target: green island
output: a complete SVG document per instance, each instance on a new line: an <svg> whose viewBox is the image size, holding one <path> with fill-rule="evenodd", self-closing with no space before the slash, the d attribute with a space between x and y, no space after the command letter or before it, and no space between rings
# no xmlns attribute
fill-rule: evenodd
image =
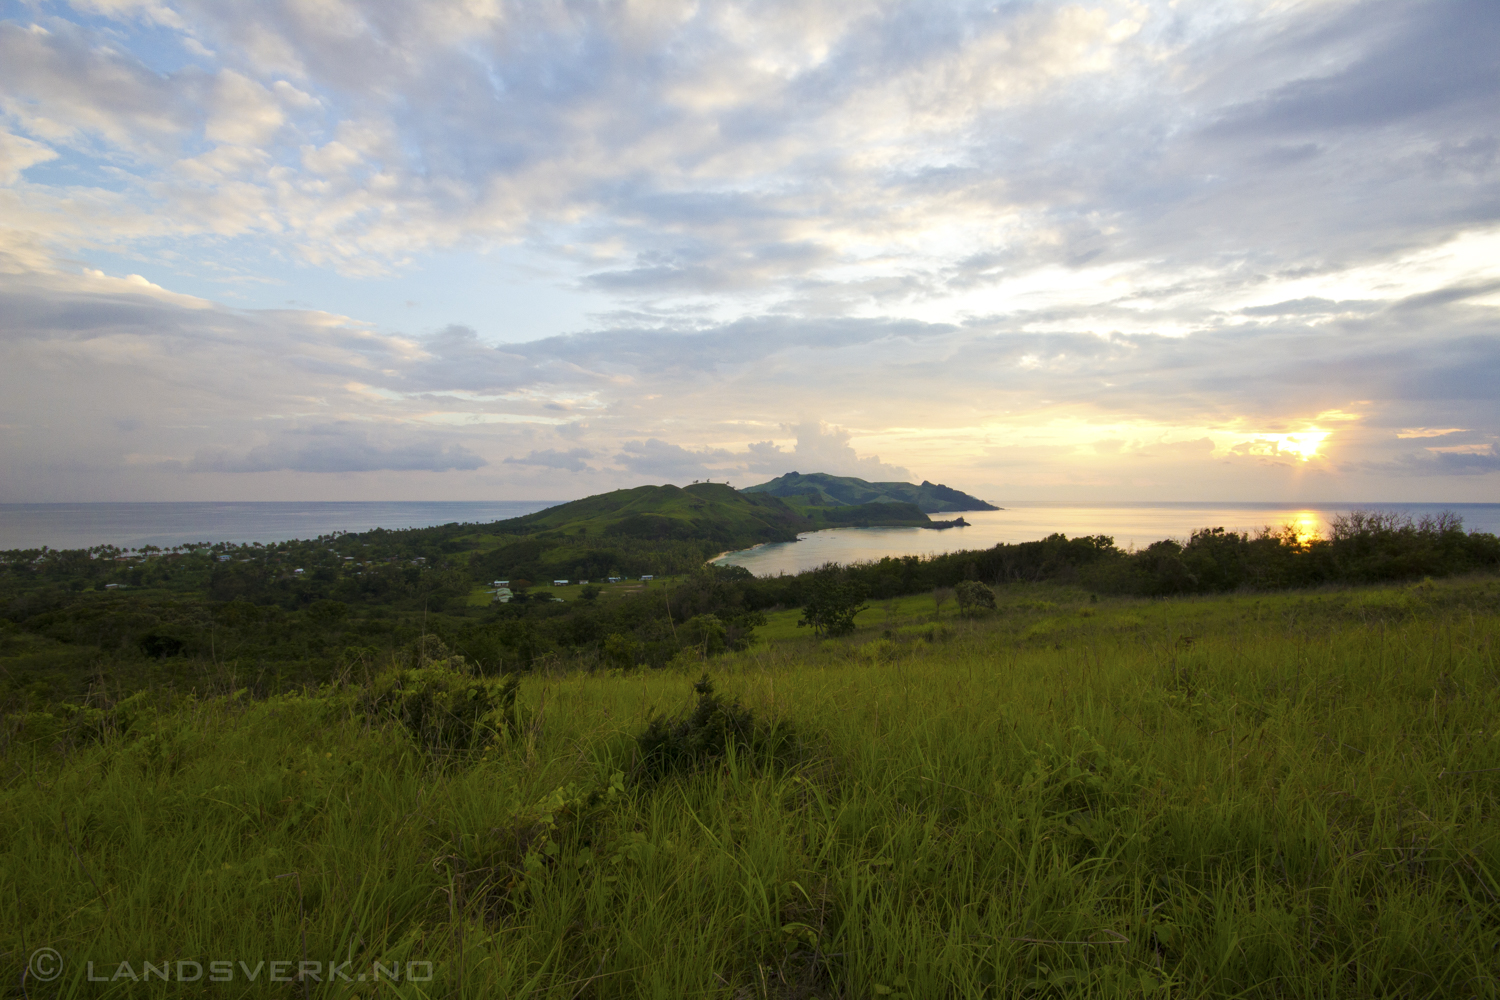
<svg viewBox="0 0 1500 1000"><path fill-rule="evenodd" d="M874 503L913 504L925 513L998 510L996 506L953 488L924 481L919 485L891 482L870 482L852 477L839 477L821 473L803 475L794 471L762 484L746 488L744 492L781 497L810 507L832 507L859 506Z"/></svg>
<svg viewBox="0 0 1500 1000"><path fill-rule="evenodd" d="M913 501L870 500L854 504L828 504L808 495L779 496L753 488L738 492L726 484L697 483L681 488L671 485L623 489L560 505L529 515L488 525L426 530L442 533L442 554L469 553L468 568L483 575L532 579L590 579L599 577L690 572L717 553L765 543L794 541L799 533L831 527L905 526L943 528L962 521L934 521Z"/></svg>
<svg viewBox="0 0 1500 1000"><path fill-rule="evenodd" d="M12 996L641 997L1487 997L1500 986L1500 540L1445 517L1418 522L1356 511L1318 540L1273 527L1248 535L1211 528L1128 552L1105 536L1065 537L764 578L704 563L723 549L785 539L824 523L809 512L882 507L894 518L928 516L918 498L850 503L697 484L618 491L501 523L345 534L278 544L0 552L0 851L5 877L0 971ZM56 949L59 976L39 981L29 963L38 946Z"/></svg>

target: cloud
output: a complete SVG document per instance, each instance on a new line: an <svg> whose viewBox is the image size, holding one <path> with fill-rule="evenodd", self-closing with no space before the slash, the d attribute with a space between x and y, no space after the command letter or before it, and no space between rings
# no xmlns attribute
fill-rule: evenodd
<svg viewBox="0 0 1500 1000"><path fill-rule="evenodd" d="M184 490L282 492L298 481L479 496L569 489L587 469L591 483L765 477L796 469L883 479L940 479L990 494L1086 487L1110 495L1292 489L1374 497L1423 471L1436 489L1482 491L1489 453L1412 451L1402 428L1468 428L1464 447L1496 441L1495 385L1500 383L1500 149L1492 108L1499 19L1491 2L1174 5L1163 3L858 6L836 3L566 6L437 0L422 4L91 0L18 8L0 24L0 444L4 495L177 496ZM1294 479L1233 448L1310 431L1329 436Z"/></svg>
<svg viewBox="0 0 1500 1000"><path fill-rule="evenodd" d="M46 145L26 138L0 131L0 184L16 184L21 178L22 172L30 167L56 158L58 154Z"/></svg>
<svg viewBox="0 0 1500 1000"><path fill-rule="evenodd" d="M775 477L792 471L817 472L861 478L871 481L908 481L912 475L906 468L882 462L877 455L859 456L850 442L852 436L849 431L818 422L809 421L787 427L796 435L796 444L790 452L783 451L772 442L760 442L750 446L749 472Z"/></svg>
<svg viewBox="0 0 1500 1000"><path fill-rule="evenodd" d="M534 450L524 457L508 457L504 461L510 464L527 465L576 472L590 471L587 461L593 457L593 452L585 448L575 448L564 451L559 451L554 449Z"/></svg>
<svg viewBox="0 0 1500 1000"><path fill-rule="evenodd" d="M1312 21L1305 30L1285 32L1278 48L1313 50L1318 44L1317 32L1339 37L1347 47L1352 40L1364 50L1333 72L1294 79L1226 113L1215 130L1327 135L1331 132L1369 129L1465 106L1489 104L1493 99L1495 74L1500 67L1500 12L1484 0L1456 0L1443 4L1402 4L1388 9L1385 17L1371 18L1371 4L1350 4Z"/></svg>
<svg viewBox="0 0 1500 1000"><path fill-rule="evenodd" d="M279 103L266 88L255 81L231 69L224 69L218 76L211 101L212 112L205 124L204 135L208 140L252 147L267 142L286 119ZM279 89L299 93L288 84Z"/></svg>
<svg viewBox="0 0 1500 1000"><path fill-rule="evenodd" d="M182 467L191 472L259 473L283 470L316 473L343 473L376 471L431 472L476 469L488 463L461 445L443 443L432 439L389 445L372 440L369 431L336 424L280 431L273 442L253 447L240 456L217 450L201 451Z"/></svg>
<svg viewBox="0 0 1500 1000"><path fill-rule="evenodd" d="M114 150L128 155L122 166L139 156L141 165L157 161L174 149L196 117L192 106L201 89L199 76L190 70L171 80L149 70L140 60L79 27L54 21L47 27L0 21L0 108L36 139L107 155Z"/></svg>
<svg viewBox="0 0 1500 1000"><path fill-rule="evenodd" d="M131 50L132 21L160 4L102 4L95 12L121 20L107 32L59 22L43 33L17 21L8 90L26 99L15 111L41 133L96 134L122 149L168 148L199 129L210 144L263 145L267 160L229 170L205 199L253 204L235 223L312 260L357 270L396 265L422 247L520 239L576 262L583 286L627 297L775 296L797 303L812 278L825 308L849 309L889 293L924 299L984 278L961 262L981 259L1080 266L1209 235L1188 220L1207 210L1231 226L1280 226L1301 218L1363 232L1369 204L1325 195L1393 181L1358 135L1328 147L1285 134L1382 115L1460 158L1486 137L1461 110L1486 95L1494 17L1485 4L1343 5L1197 16L1144 6L871 9L832 4L654 12L624 6L568 16L548 6L441 2L410 7L354 2L315 8L266 0L252 4L182 4L175 37L216 51L162 76ZM180 169L160 158L126 167L142 193L166 198L182 216L209 224L214 213L155 173ZM1426 199L1477 205L1473 179L1425 177ZM1307 251L1275 239L1260 245L1276 259L1297 259ZM1399 199L1374 213L1384 225L1410 203ZM1296 154L1267 160L1267 139ZM1407 218L1405 240L1430 235ZM183 148L184 163L200 163L204 151Z"/></svg>
<svg viewBox="0 0 1500 1000"><path fill-rule="evenodd" d="M1466 450L1439 451L1434 455L1434 459L1441 474L1478 475L1500 471L1500 451L1493 443L1485 447Z"/></svg>
<svg viewBox="0 0 1500 1000"><path fill-rule="evenodd" d="M1234 446L1320 427L1331 435L1311 467L1397 481L1414 473L1470 481L1489 472L1485 457L1425 458L1418 468L1401 457L1410 428L1468 428L1455 444L1486 444L1500 434L1492 404L1500 373L1500 349L1490 334L1497 310L1473 298L1436 304L1418 314L1395 306L1359 313L1275 313L1247 326L1231 316L1189 335L1069 333L1065 327L1099 310L1053 309L953 325L852 318L806 321L771 315L685 330L626 327L518 344L487 344L474 329L453 325L421 338L384 333L344 317L304 310L234 310L135 279L42 266L24 244L12 244L0 280L0 428L11 484L66 484L91 468L96 481L147 487L149 469L175 470L198 479L333 473L464 477L466 495L574 488L545 477L594 469L600 486L726 478L745 485L796 469L892 481L930 479L978 489L985 483L1029 482L1039 490L1063 467L1105 482L1127 483L1146 466L1187 470L1207 483L1234 480L1230 471L1210 472L1213 463L1259 460L1254 449ZM130 421L129 451L119 451L121 418ZM484 480L496 463L510 476ZM1058 332L1033 332L1040 317Z"/></svg>
<svg viewBox="0 0 1500 1000"><path fill-rule="evenodd" d="M723 449L692 450L655 438L625 441L614 458L616 464L635 476L675 483L716 478L710 465L721 465L734 460L733 454Z"/></svg>
<svg viewBox="0 0 1500 1000"><path fill-rule="evenodd" d="M1363 312L1375 307L1375 303L1367 302L1336 302L1326 299L1314 297L1306 297L1301 299L1288 301L1267 305L1247 307L1240 310L1242 315L1256 317L1307 316L1327 315L1351 312Z"/></svg>

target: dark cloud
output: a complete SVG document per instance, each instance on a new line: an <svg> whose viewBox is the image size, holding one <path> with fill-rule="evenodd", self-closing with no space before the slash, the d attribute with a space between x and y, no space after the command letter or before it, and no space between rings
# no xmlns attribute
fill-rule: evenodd
<svg viewBox="0 0 1500 1000"><path fill-rule="evenodd" d="M1346 66L1331 73L1295 80L1256 100L1228 111L1213 131L1262 135L1270 133L1324 134L1375 128L1417 117L1427 119L1450 110L1492 105L1500 84L1500 8L1487 0L1449 0L1443 3L1389 3L1373 0L1339 9L1330 19L1288 29L1273 47L1299 51L1310 57L1332 49L1364 43L1364 50Z"/></svg>
<svg viewBox="0 0 1500 1000"><path fill-rule="evenodd" d="M1321 315L1359 311L1367 311L1376 307L1376 303L1367 301L1341 302L1315 297L1307 297L1268 305L1242 308L1239 313L1247 316L1264 317Z"/></svg>
<svg viewBox="0 0 1500 1000"><path fill-rule="evenodd" d="M1500 471L1500 451L1492 444L1487 451L1461 452L1440 452L1435 455L1436 464L1443 474L1474 475Z"/></svg>
<svg viewBox="0 0 1500 1000"><path fill-rule="evenodd" d="M1423 310L1446 305L1489 294L1500 289L1500 280L1495 280L1439 289L1405 298L1396 303L1393 308L1404 310Z"/></svg>

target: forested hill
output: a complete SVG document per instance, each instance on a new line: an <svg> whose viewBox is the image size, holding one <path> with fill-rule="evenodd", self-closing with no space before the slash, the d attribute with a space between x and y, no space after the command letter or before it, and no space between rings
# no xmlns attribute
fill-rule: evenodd
<svg viewBox="0 0 1500 1000"><path fill-rule="evenodd" d="M480 577L585 578L624 574L686 572L719 552L765 543L796 540L797 533L842 525L881 525L934 526L924 513L911 504L888 503L842 508L836 517L772 495L739 492L724 484L700 483L685 486L644 486L596 495L517 518L474 527L460 542L478 550L470 558L469 567Z"/></svg>
<svg viewBox="0 0 1500 1000"><path fill-rule="evenodd" d="M704 540L740 548L763 542L794 540L799 530L807 530L806 519L777 497L745 495L724 484L702 483L685 487L648 485L595 495L487 526L487 530L511 534L558 532L582 538L617 538L651 540Z"/></svg>
<svg viewBox="0 0 1500 1000"><path fill-rule="evenodd" d="M870 482L852 477L840 477L822 473L806 474L791 472L768 482L743 489L742 493L767 495L792 499L794 503L831 506L858 505L873 503L912 503L926 513L1001 509L964 492L942 485L924 481L919 485L897 482Z"/></svg>

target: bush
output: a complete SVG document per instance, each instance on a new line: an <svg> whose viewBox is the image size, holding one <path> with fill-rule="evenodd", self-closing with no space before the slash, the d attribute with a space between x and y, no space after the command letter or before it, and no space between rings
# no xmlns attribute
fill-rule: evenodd
<svg viewBox="0 0 1500 1000"><path fill-rule="evenodd" d="M151 658L164 659L181 655L185 645L182 639L172 635L157 631L147 633L138 640L138 646L143 655Z"/></svg>
<svg viewBox="0 0 1500 1000"><path fill-rule="evenodd" d="M812 584L812 592L803 605L802 615L797 623L798 627L811 626L816 634L839 636L852 633L855 628L855 617L868 606L862 604L864 593L862 587L830 574L821 576Z"/></svg>
<svg viewBox="0 0 1500 1000"><path fill-rule="evenodd" d="M110 737L137 738L150 733L158 718L158 710L151 692L140 691L107 708L61 702L49 705L40 710L7 714L0 723L0 755L7 753L12 746L30 746L35 749L70 748L101 742Z"/></svg>
<svg viewBox="0 0 1500 1000"><path fill-rule="evenodd" d="M693 687L699 698L694 710L686 716L670 719L659 716L652 718L636 740L641 756L639 768L647 779L656 779L672 773L686 773L723 758L732 746L755 757L768 758L778 764L790 763L794 753L793 729L785 722L756 722L752 712L737 700L726 701L717 696L706 672Z"/></svg>
<svg viewBox="0 0 1500 1000"><path fill-rule="evenodd" d="M514 673L496 681L467 673L458 657L415 668L397 668L378 675L369 686L363 698L367 714L400 722L420 745L434 752L477 750L502 733L516 734L525 724L516 704L520 678Z"/></svg>
<svg viewBox="0 0 1500 1000"><path fill-rule="evenodd" d="M642 644L632 636L619 633L611 633L605 638L602 651L604 660L611 666L622 669L632 668L639 663L643 654Z"/></svg>
<svg viewBox="0 0 1500 1000"><path fill-rule="evenodd" d="M727 649L727 628L718 616L713 614L704 614L691 617L678 631L678 636L687 646L696 650L704 659L721 654Z"/></svg>
<svg viewBox="0 0 1500 1000"><path fill-rule="evenodd" d="M968 615L974 615L986 610L994 610L996 606L996 598L993 590L988 586L977 581L967 580L959 583L956 588L956 597L961 613Z"/></svg>

